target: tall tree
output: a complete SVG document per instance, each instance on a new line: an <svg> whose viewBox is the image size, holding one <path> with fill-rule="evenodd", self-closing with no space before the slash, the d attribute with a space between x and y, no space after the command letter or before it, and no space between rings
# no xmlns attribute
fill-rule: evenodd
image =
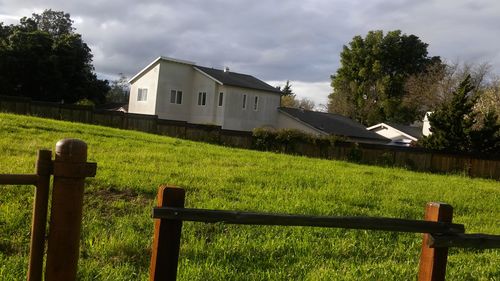
<svg viewBox="0 0 500 281"><path fill-rule="evenodd" d="M472 132L471 138L472 144L472 151L476 152L500 155L500 120L498 114L493 110L492 110L483 115L481 127Z"/></svg>
<svg viewBox="0 0 500 281"><path fill-rule="evenodd" d="M500 77L496 77L492 79L484 89L479 97L477 103L476 101L475 109L480 115L485 116L490 112L495 111L496 113L500 113Z"/></svg>
<svg viewBox="0 0 500 281"><path fill-rule="evenodd" d="M495 92L498 87L494 80L487 79L490 74L491 67L487 64L463 63L456 62L452 63L440 63L431 65L423 72L412 75L406 79L405 86L405 95L403 99L403 105L413 110L418 113L419 117L423 117L426 111L433 111L444 103L449 102L460 83L470 74L471 78L472 94L479 95L479 100L476 102L475 109L482 117L488 111L490 106L494 106Z"/></svg>
<svg viewBox="0 0 500 281"><path fill-rule="evenodd" d="M383 121L390 121L406 123L416 120L416 113L402 105L401 101L405 94L404 84L406 79L413 74L422 72L431 64L440 62L440 57L429 57L427 50L428 45L420 40L417 36L402 34L399 30L391 31L384 35L382 31L370 31L365 38L356 35L348 45L344 46L341 55L341 66L331 78L333 91L329 96L329 102L328 107L329 111L349 116L366 125L377 123Z"/></svg>
<svg viewBox="0 0 500 281"><path fill-rule="evenodd" d="M281 91L282 92L282 96L289 96L294 95L293 91L292 91L290 82L291 81L287 80L285 85Z"/></svg>
<svg viewBox="0 0 500 281"><path fill-rule="evenodd" d="M298 101L298 105L297 107L302 109L309 110L314 110L315 106L315 102L307 98L303 98Z"/></svg>
<svg viewBox="0 0 500 281"><path fill-rule="evenodd" d="M429 116L431 135L423 138L421 142L424 147L432 149L466 152L472 150L472 138L471 138L473 127L476 122L475 114L473 110L476 98L470 93L474 88L471 81L471 77L467 76L460 84L458 89L453 93L453 97L449 102L444 104Z"/></svg>
<svg viewBox="0 0 500 281"><path fill-rule="evenodd" d="M128 102L129 98L129 91L128 80L126 76L122 73L119 73L119 78L116 80L111 81L110 89L107 94L106 97L106 102L124 103Z"/></svg>
<svg viewBox="0 0 500 281"><path fill-rule="evenodd" d="M315 103L311 100L306 98L298 99L292 89L292 85L288 79L285 85L281 90L282 94L281 99L281 106L285 107L296 108L301 108L307 110L313 110L315 107Z"/></svg>
<svg viewBox="0 0 500 281"><path fill-rule="evenodd" d="M35 100L50 101L73 103L85 98L101 104L105 99L105 93L109 90L108 81L98 79L94 72L91 50L82 39L80 34L75 33L69 14L50 10L46 10L41 14L33 14L31 18L23 17L18 25L4 26L0 23L0 94L29 97Z"/></svg>
<svg viewBox="0 0 500 281"><path fill-rule="evenodd" d="M73 22L70 18L70 14L59 11L53 11L49 9L40 14L33 14L31 19L35 22L37 29L41 31L47 32L53 36L58 37L63 35L72 34L75 30L73 26L72 27Z"/></svg>
<svg viewBox="0 0 500 281"><path fill-rule="evenodd" d="M296 98L295 94L292 89L292 85L291 85L289 80L287 80L285 85L281 90L282 94L281 95L281 106L286 107L298 107L298 101Z"/></svg>

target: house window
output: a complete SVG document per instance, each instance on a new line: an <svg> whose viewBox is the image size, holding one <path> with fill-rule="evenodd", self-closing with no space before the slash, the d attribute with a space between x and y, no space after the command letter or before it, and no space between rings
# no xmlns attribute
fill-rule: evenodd
<svg viewBox="0 0 500 281"><path fill-rule="evenodd" d="M175 90L171 90L170 99L170 103L175 104L182 104L182 91Z"/></svg>
<svg viewBox="0 0 500 281"><path fill-rule="evenodd" d="M137 102L138 101L147 101L147 89L145 88L138 88Z"/></svg>
<svg viewBox="0 0 500 281"><path fill-rule="evenodd" d="M176 103L178 104L182 104L182 91L177 91L177 98Z"/></svg>
<svg viewBox="0 0 500 281"><path fill-rule="evenodd" d="M223 104L223 92L221 92L219 93L218 102L218 106L222 106Z"/></svg>
<svg viewBox="0 0 500 281"><path fill-rule="evenodd" d="M176 90L171 90L170 101L170 103L175 103L176 99Z"/></svg>
<svg viewBox="0 0 500 281"><path fill-rule="evenodd" d="M254 101L254 111L257 111L258 110L258 106L259 98L258 96L255 96Z"/></svg>
<svg viewBox="0 0 500 281"><path fill-rule="evenodd" d="M243 101L242 108L245 109L246 109L247 97L247 95L245 94L243 94Z"/></svg>
<svg viewBox="0 0 500 281"><path fill-rule="evenodd" d="M198 105L202 106L206 105L206 92L199 92L198 97Z"/></svg>

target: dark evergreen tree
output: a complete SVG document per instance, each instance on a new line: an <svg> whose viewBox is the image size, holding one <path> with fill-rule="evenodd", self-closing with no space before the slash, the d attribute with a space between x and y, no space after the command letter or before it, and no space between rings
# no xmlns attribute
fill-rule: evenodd
<svg viewBox="0 0 500 281"><path fill-rule="evenodd" d="M289 80L288 79L285 85L281 91L283 96L291 96L293 95L294 97L294 94L291 88L291 85Z"/></svg>
<svg viewBox="0 0 500 281"><path fill-rule="evenodd" d="M473 147L472 139L473 127L476 122L475 115L473 109L476 97L470 93L474 88L471 82L471 77L467 76L460 84L458 88L454 93L450 102L444 104L429 116L431 135L422 139L421 143L424 147L432 149L441 150L465 152L471 151Z"/></svg>
<svg viewBox="0 0 500 281"><path fill-rule="evenodd" d="M289 80L288 79L285 85L281 90L282 94L281 99L281 106L284 107L298 108L299 106L300 101L296 98L296 96L291 87L293 85L291 85Z"/></svg>
<svg viewBox="0 0 500 281"><path fill-rule="evenodd" d="M471 137L473 148L473 152L476 152L488 154L500 155L500 124L498 115L495 111L491 110L485 114L482 122L482 126L477 130L473 131Z"/></svg>

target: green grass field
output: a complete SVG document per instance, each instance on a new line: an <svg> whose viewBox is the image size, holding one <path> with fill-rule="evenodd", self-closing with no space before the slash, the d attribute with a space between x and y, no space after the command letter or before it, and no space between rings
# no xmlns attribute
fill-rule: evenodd
<svg viewBox="0 0 500 281"><path fill-rule="evenodd" d="M492 180L472 179L457 175L446 176L412 172L401 169L367 166L338 161L324 160L229 148L124 130L6 114L0 114L0 173L33 173L37 149L52 149L59 139L71 137L85 140L89 147L89 161L98 162L97 176L87 180L78 276L80 280L147 280L153 229L151 214L158 185L167 183L183 187L187 190L186 207L319 215L380 216L421 220L426 202L433 201L447 202L455 208L454 222L465 224L467 233L500 234L500 183ZM371 231L294 227L242 226L185 222L183 229L178 280L416 280L422 235ZM22 280L26 275L33 188L28 186L0 186L0 280ZM483 251L450 249L446 280L500 280L500 250Z"/></svg>

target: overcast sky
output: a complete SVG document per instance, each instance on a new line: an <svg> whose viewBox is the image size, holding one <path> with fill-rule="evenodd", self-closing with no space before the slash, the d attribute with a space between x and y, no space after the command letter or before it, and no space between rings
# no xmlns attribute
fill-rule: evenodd
<svg viewBox="0 0 500 281"><path fill-rule="evenodd" d="M301 97L307 97L319 104L325 104L330 90L329 79L339 66L339 55L343 45L348 43L355 35L365 35L370 30L380 29L386 31L399 29L408 34L414 34L429 45L429 55L442 57L451 61L487 62L491 64L495 73L500 74L500 0L401 0L397 1L345 0L250 1L234 0L212 0L208 1L174 0L163 1L99 0L73 1L69 0L0 0L0 21L9 24L18 22L19 18L50 9L70 13L77 31L92 50L96 72L102 77L112 78L119 72L131 77L158 56L166 56L195 62L199 65L220 68L228 65L232 71L250 74L275 86L284 84L287 79L292 81L292 89Z"/></svg>

